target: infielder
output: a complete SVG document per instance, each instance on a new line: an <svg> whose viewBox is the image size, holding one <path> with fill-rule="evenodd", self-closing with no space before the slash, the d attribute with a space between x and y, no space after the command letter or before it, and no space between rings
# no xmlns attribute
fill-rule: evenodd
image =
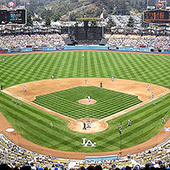
<svg viewBox="0 0 170 170"><path fill-rule="evenodd" d="M114 76L112 74L112 83L114 80Z"/></svg>
<svg viewBox="0 0 170 170"><path fill-rule="evenodd" d="M24 92L26 92L26 86L24 86Z"/></svg>
<svg viewBox="0 0 170 170"><path fill-rule="evenodd" d="M148 83L147 87L147 90L150 91L150 85Z"/></svg>
<svg viewBox="0 0 170 170"><path fill-rule="evenodd" d="M151 98L154 99L154 93L152 91L151 95Z"/></svg>
<svg viewBox="0 0 170 170"><path fill-rule="evenodd" d="M18 105L17 99L16 101L15 99L15 104Z"/></svg>
<svg viewBox="0 0 170 170"><path fill-rule="evenodd" d="M85 78L85 84L87 84L87 78Z"/></svg>
<svg viewBox="0 0 170 170"><path fill-rule="evenodd" d="M52 75L52 80L54 80L54 75Z"/></svg>

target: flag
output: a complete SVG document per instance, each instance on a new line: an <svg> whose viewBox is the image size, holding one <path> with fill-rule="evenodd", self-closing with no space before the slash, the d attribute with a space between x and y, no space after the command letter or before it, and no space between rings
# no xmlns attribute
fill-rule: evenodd
<svg viewBox="0 0 170 170"><path fill-rule="evenodd" d="M66 19L68 20L70 15L69 12L65 14L66 15L61 16L61 18Z"/></svg>
<svg viewBox="0 0 170 170"><path fill-rule="evenodd" d="M103 20L104 19L103 16L103 11L100 16L100 19Z"/></svg>

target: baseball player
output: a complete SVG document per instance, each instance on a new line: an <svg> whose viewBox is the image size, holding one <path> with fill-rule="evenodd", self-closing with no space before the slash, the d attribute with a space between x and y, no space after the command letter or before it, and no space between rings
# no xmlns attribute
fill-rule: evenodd
<svg viewBox="0 0 170 170"><path fill-rule="evenodd" d="M53 122L51 122L51 128L53 128Z"/></svg>
<svg viewBox="0 0 170 170"><path fill-rule="evenodd" d="M119 133L121 136L122 130L122 124L120 122L119 129Z"/></svg>
<svg viewBox="0 0 170 170"><path fill-rule="evenodd" d="M90 96L88 96L88 102L90 102Z"/></svg>
<svg viewBox="0 0 170 170"><path fill-rule="evenodd" d="M131 126L131 120L129 118L127 125L127 126Z"/></svg>
<svg viewBox="0 0 170 170"><path fill-rule="evenodd" d="M154 99L154 93L152 91L151 95L151 98Z"/></svg>
<svg viewBox="0 0 170 170"><path fill-rule="evenodd" d="M112 83L114 80L114 76L112 74Z"/></svg>
<svg viewBox="0 0 170 170"><path fill-rule="evenodd" d="M150 91L150 85L148 83L147 87L147 90Z"/></svg>
<svg viewBox="0 0 170 170"><path fill-rule="evenodd" d="M83 130L86 130L86 124L87 123L83 122Z"/></svg>
<svg viewBox="0 0 170 170"><path fill-rule="evenodd" d="M84 53L82 53L82 57L84 57Z"/></svg>
<svg viewBox="0 0 170 170"><path fill-rule="evenodd" d="M87 84L87 78L85 78L85 84Z"/></svg>
<svg viewBox="0 0 170 170"><path fill-rule="evenodd" d="M54 75L52 75L52 80L54 80Z"/></svg>
<svg viewBox="0 0 170 170"><path fill-rule="evenodd" d="M165 118L163 117L162 116L161 124L164 124L165 122Z"/></svg>
<svg viewBox="0 0 170 170"><path fill-rule="evenodd" d="M91 128L91 123L92 122L88 121L87 126L89 128Z"/></svg>
<svg viewBox="0 0 170 170"><path fill-rule="evenodd" d="M24 86L24 92L26 92L26 86Z"/></svg>
<svg viewBox="0 0 170 170"><path fill-rule="evenodd" d="M3 58L3 62L5 62L5 58Z"/></svg>
<svg viewBox="0 0 170 170"><path fill-rule="evenodd" d="M16 101L15 99L15 104L18 105L17 99Z"/></svg>

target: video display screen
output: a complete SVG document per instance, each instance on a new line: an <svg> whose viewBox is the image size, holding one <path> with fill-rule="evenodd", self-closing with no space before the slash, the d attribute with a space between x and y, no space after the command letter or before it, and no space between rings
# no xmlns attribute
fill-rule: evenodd
<svg viewBox="0 0 170 170"><path fill-rule="evenodd" d="M22 24L20 25L26 24L26 10L24 9L19 9L15 10L0 10L0 25L6 25L4 24L11 25L16 25L20 24L18 25Z"/></svg>
<svg viewBox="0 0 170 170"><path fill-rule="evenodd" d="M145 11L144 14L144 22L153 23L161 23L159 24L164 23L170 23L170 11L164 10L147 10L149 11Z"/></svg>

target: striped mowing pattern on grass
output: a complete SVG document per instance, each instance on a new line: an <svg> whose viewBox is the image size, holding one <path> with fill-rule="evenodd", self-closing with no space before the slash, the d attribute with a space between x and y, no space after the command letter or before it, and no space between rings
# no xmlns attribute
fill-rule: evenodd
<svg viewBox="0 0 170 170"><path fill-rule="evenodd" d="M106 52L98 52L86 51L84 57L82 57L82 50L77 52L67 52L31 54L12 55L4 57L6 58L5 63L2 60L4 56L0 56L0 82L5 88L10 86L27 82L45 79L50 79L53 74L57 78L82 77L98 77L109 78L113 75L117 78L134 80L161 85L166 87L170 87L170 71L169 67L170 63L170 56L163 55L141 54L120 53Z"/></svg>
<svg viewBox="0 0 170 170"><path fill-rule="evenodd" d="M59 149L67 151L90 152L102 152L120 149L120 139L118 131L118 126L121 120L123 122L122 139L122 149L128 147L136 145L145 141L157 134L163 125L161 123L161 119L164 115L166 122L170 116L169 102L170 104L170 94L158 100L161 100L155 104L151 103L119 117L109 121L109 128L105 131L93 134L83 134L71 131L67 126L68 122L50 114L22 102L17 106L12 102L12 98L6 94L0 93L0 110L16 130L25 138L37 144L55 149ZM83 51L76 52L67 52L31 54L26 54L5 56L5 62L2 61L4 56L0 56L0 82L5 88L11 86L27 82L51 78L52 75L59 78L80 77L99 77L110 78L112 74L117 78L134 80L161 85L166 87L170 87L170 56L163 55L163 56L148 54L112 53L113 52L94 52L86 51L83 58L82 55ZM97 143L96 148L86 148L81 145L83 137ZM128 118L132 120L132 126L128 127L126 126ZM52 120L54 123L54 129L49 127Z"/></svg>
<svg viewBox="0 0 170 170"><path fill-rule="evenodd" d="M100 119L108 116L135 105L141 102L138 98L137 96L130 95L114 91L96 87L78 87L66 90L45 95L36 97L36 99L34 102L47 108L64 115L75 119L82 118L95 118ZM78 100L87 98L87 96L89 96L97 101L97 103L92 105L83 105L78 103Z"/></svg>
<svg viewBox="0 0 170 170"><path fill-rule="evenodd" d="M0 99L0 108L5 116L11 123L17 131L19 131L22 136L31 141L39 145L40 145L55 149L59 149L67 151L90 152L101 152L115 150L120 149L120 142L118 128L121 121L123 125L122 134L122 142L121 149L136 145L145 141L152 137L158 133L162 126L161 119L164 115L166 122L170 115L169 100L170 102L170 94L167 95L157 100L161 100L154 105L155 101L133 111L119 117L108 122L109 128L105 131L93 134L84 134L71 131L67 126L68 122L55 116L33 107L27 104L20 101L18 105L16 106L11 97L1 92ZM92 148L90 147L86 148L81 146L82 140L85 136L88 139L97 143L96 148ZM128 119L131 119L132 123L132 126L127 126ZM50 128L50 124L52 120L54 124L54 128Z"/></svg>

